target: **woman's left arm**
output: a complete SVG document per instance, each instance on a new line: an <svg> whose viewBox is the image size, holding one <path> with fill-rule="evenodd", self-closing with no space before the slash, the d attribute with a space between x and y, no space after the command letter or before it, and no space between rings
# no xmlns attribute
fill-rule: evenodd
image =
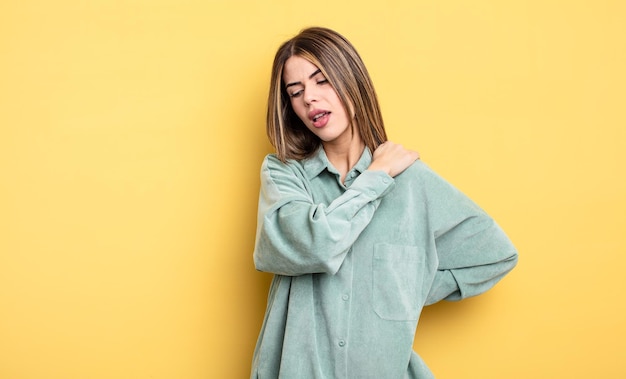
<svg viewBox="0 0 626 379"><path fill-rule="evenodd" d="M518 260L518 253L510 240L494 220L469 198L428 168L424 177L424 188L427 198L428 218L435 242L438 261L438 268L426 301L427 306L443 299L453 301L481 294L492 287L514 268Z"/></svg>

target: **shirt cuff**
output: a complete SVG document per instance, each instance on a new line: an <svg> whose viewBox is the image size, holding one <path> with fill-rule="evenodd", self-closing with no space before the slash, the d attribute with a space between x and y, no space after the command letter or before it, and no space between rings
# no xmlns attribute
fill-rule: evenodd
<svg viewBox="0 0 626 379"><path fill-rule="evenodd" d="M377 170L378 171L366 170L356 178L350 187L350 189L358 191L362 193L372 200L382 197L388 193L395 186L395 182L393 178L383 171Z"/></svg>

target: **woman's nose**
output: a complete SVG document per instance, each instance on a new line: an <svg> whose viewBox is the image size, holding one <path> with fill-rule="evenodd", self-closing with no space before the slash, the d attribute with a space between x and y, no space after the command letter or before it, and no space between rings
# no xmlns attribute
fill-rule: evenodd
<svg viewBox="0 0 626 379"><path fill-rule="evenodd" d="M318 95L314 88L306 88L304 91L304 99L306 104L309 105L314 102L318 101Z"/></svg>

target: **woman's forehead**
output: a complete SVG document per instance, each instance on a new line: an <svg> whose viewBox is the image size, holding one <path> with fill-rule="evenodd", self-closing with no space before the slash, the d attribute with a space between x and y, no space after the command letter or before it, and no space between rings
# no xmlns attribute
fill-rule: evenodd
<svg viewBox="0 0 626 379"><path fill-rule="evenodd" d="M320 68L305 58L297 55L293 55L285 61L283 69L283 80L286 81L297 80L299 81L309 77L315 73L319 72Z"/></svg>

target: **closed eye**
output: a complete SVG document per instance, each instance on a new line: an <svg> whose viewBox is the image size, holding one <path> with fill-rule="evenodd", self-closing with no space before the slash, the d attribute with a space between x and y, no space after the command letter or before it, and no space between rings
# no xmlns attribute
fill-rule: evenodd
<svg viewBox="0 0 626 379"><path fill-rule="evenodd" d="M289 93L289 96L292 98L296 98L301 96L303 92L303 90L302 89ZM327 79L324 78L324 79L317 80L316 83L318 85L324 85L329 83Z"/></svg>
<svg viewBox="0 0 626 379"><path fill-rule="evenodd" d="M297 90L299 91L295 91L289 94L290 97L292 98L296 98L302 95L303 91L304 90Z"/></svg>

